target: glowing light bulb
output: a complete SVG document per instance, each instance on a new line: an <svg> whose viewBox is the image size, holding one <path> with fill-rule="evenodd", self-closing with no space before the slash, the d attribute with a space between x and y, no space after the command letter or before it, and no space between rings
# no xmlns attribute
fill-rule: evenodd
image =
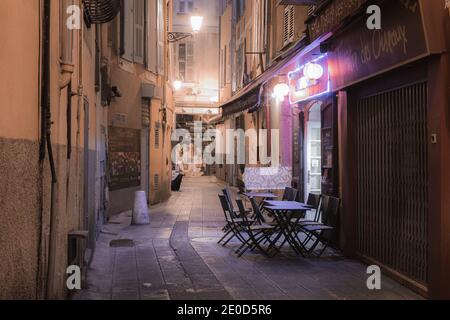
<svg viewBox="0 0 450 320"><path fill-rule="evenodd" d="M201 27L202 27L204 18L201 16L192 16L191 19L191 23L193 31L196 32L200 31Z"/></svg>
<svg viewBox="0 0 450 320"><path fill-rule="evenodd" d="M282 102L289 93L289 87L287 84L283 83L278 83L274 88L274 95L277 99L278 101Z"/></svg>
<svg viewBox="0 0 450 320"><path fill-rule="evenodd" d="M309 63L305 66L304 71L304 75L309 79L313 80L317 80L321 78L323 76L324 72L323 67L320 65L316 63Z"/></svg>
<svg viewBox="0 0 450 320"><path fill-rule="evenodd" d="M173 87L175 91L177 91L181 89L183 84L182 83L182 82L177 80L173 82Z"/></svg>

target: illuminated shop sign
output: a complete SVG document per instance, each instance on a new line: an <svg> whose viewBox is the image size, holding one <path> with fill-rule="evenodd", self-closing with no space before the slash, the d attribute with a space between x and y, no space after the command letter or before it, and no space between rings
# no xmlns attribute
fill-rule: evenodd
<svg viewBox="0 0 450 320"><path fill-rule="evenodd" d="M327 56L326 53L304 64L288 74L289 86L289 93L290 103L293 104L318 97L329 92L330 92L330 81Z"/></svg>

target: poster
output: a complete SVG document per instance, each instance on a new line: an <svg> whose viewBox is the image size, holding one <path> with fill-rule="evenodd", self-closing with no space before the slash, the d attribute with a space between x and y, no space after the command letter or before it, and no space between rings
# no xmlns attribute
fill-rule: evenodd
<svg viewBox="0 0 450 320"><path fill-rule="evenodd" d="M111 191L137 187L141 186L141 152L140 148L141 142L141 131L134 129L115 127L109 127L109 170L110 176L109 183L109 187Z"/></svg>

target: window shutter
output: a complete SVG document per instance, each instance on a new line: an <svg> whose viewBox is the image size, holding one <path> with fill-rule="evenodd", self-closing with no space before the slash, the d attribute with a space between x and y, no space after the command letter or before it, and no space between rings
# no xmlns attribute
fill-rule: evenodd
<svg viewBox="0 0 450 320"><path fill-rule="evenodd" d="M158 27L157 4L157 0L148 0L148 17L147 30L148 34L147 41L147 69L157 74L158 68Z"/></svg>
<svg viewBox="0 0 450 320"><path fill-rule="evenodd" d="M139 63L144 63L144 46L145 40L144 42L145 14L145 0L134 0L135 3L134 8L134 62Z"/></svg>
<svg viewBox="0 0 450 320"><path fill-rule="evenodd" d="M155 130L154 135L155 133L155 139L154 143L155 149L159 149L160 145L160 136L161 124L160 122L156 122L155 125Z"/></svg>
<svg viewBox="0 0 450 320"><path fill-rule="evenodd" d="M134 16L134 1L123 1L123 10L122 14L123 24L123 34L122 41L123 39L122 50L122 58L127 59L125 60L133 61L134 36Z"/></svg>
<svg viewBox="0 0 450 320"><path fill-rule="evenodd" d="M194 82L195 78L194 75L194 46L193 42L188 42L187 44L186 63L186 80L189 82Z"/></svg>
<svg viewBox="0 0 450 320"><path fill-rule="evenodd" d="M164 74L164 47L165 39L164 18L164 1L162 0L157 0L157 20L158 42L158 73L160 74Z"/></svg>
<svg viewBox="0 0 450 320"><path fill-rule="evenodd" d="M183 81L187 81L186 76L186 44L184 43L179 43L178 48L178 74L179 80Z"/></svg>
<svg viewBox="0 0 450 320"><path fill-rule="evenodd" d="M285 7L284 16L283 29L284 27L283 34L283 45L285 45L293 41L294 39L295 31L294 27L295 27L294 21L295 11L294 6L290 5Z"/></svg>

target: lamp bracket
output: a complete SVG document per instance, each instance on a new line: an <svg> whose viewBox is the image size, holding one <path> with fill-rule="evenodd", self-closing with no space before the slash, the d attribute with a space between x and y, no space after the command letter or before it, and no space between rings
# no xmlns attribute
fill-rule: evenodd
<svg viewBox="0 0 450 320"><path fill-rule="evenodd" d="M180 41L189 37L193 36L193 34L192 33L176 32L169 32L168 35L168 42L170 43L174 43Z"/></svg>

